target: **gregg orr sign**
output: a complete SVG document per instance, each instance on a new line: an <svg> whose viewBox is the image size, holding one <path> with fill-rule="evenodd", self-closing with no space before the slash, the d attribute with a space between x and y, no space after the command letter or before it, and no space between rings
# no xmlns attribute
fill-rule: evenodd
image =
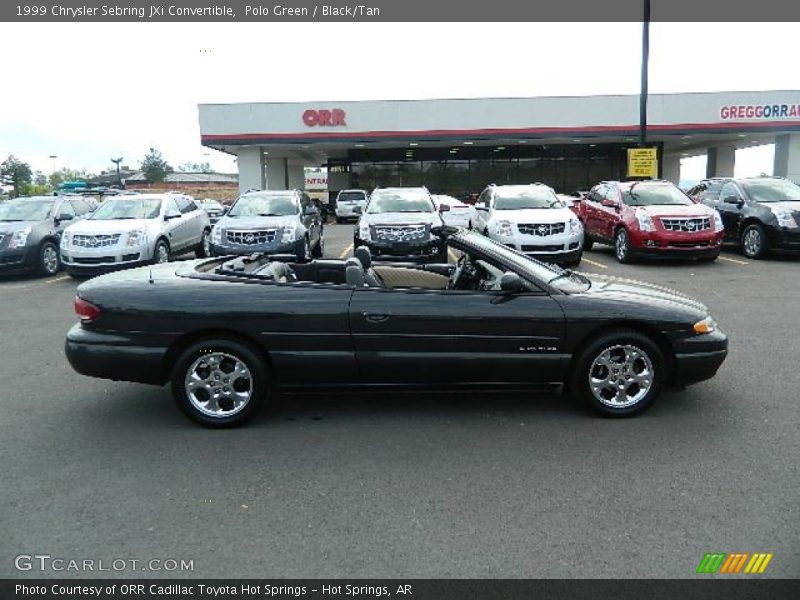
<svg viewBox="0 0 800 600"><path fill-rule="evenodd" d="M303 112L302 119L305 125L309 127L322 126L334 127L337 126L346 126L346 114L344 110L335 108L330 110L326 109L314 110L316 109L308 109Z"/></svg>
<svg viewBox="0 0 800 600"><path fill-rule="evenodd" d="M748 119L779 119L800 118L800 104L747 104L745 105L728 105L720 107L720 119L725 120Z"/></svg>

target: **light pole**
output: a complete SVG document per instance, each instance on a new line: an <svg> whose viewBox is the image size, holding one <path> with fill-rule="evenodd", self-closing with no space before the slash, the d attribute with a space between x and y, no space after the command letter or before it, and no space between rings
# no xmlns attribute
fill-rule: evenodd
<svg viewBox="0 0 800 600"><path fill-rule="evenodd" d="M115 163L116 167L118 183L118 187L122 189L122 185L120 169L120 163L122 162L123 158L124 157L120 157L115 159L113 158L112 157L111 162Z"/></svg>
<svg viewBox="0 0 800 600"><path fill-rule="evenodd" d="M50 155L49 157L52 161L52 173L55 173L56 169L56 159L59 157L56 155Z"/></svg>
<svg viewBox="0 0 800 600"><path fill-rule="evenodd" d="M650 10L650 0L643 0L643 19L642 42L641 84L640 99L640 120L639 147L646 147L647 109L648 87L649 40Z"/></svg>

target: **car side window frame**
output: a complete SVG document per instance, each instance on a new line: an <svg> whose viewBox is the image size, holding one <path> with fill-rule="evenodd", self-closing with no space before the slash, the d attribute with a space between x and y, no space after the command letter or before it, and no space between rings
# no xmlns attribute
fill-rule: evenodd
<svg viewBox="0 0 800 600"><path fill-rule="evenodd" d="M74 217L79 215L78 214L72 205L70 199L65 199L58 205L57 212L54 217L57 217L62 214L70 214ZM65 210L66 207L69 210Z"/></svg>

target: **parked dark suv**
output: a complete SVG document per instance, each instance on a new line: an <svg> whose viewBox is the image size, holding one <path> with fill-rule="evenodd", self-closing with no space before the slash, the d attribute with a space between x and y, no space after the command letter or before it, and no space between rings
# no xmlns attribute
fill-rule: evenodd
<svg viewBox="0 0 800 600"><path fill-rule="evenodd" d="M713 207L713 204L709 204L709 200L714 201L718 198L722 187L732 179L729 177L711 177L703 180L686 192L688 196L692 198L695 202L703 203Z"/></svg>
<svg viewBox="0 0 800 600"><path fill-rule="evenodd" d="M716 208L721 215L724 223L726 241L737 243L747 258L758 259L767 256L771 251L787 253L800 253L800 186L784 178L772 177L747 178L731 179L723 186L718 197L714 200L707 200L708 205Z"/></svg>
<svg viewBox="0 0 800 600"><path fill-rule="evenodd" d="M92 207L84 198L76 196L33 196L0 202L0 273L15 273L36 272L44 276L56 274L62 265L59 252L61 235L67 226L91 212Z"/></svg>

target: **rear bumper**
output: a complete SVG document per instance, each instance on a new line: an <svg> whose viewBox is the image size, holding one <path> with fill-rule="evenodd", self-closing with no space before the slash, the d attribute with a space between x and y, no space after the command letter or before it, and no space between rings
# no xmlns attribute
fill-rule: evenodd
<svg viewBox="0 0 800 600"><path fill-rule="evenodd" d="M88 331L77 324L68 332L65 344L65 354L70 364L76 372L85 375L105 379L159 385L165 383L166 378L163 372L163 361L168 348L136 346L122 336Z"/></svg>

